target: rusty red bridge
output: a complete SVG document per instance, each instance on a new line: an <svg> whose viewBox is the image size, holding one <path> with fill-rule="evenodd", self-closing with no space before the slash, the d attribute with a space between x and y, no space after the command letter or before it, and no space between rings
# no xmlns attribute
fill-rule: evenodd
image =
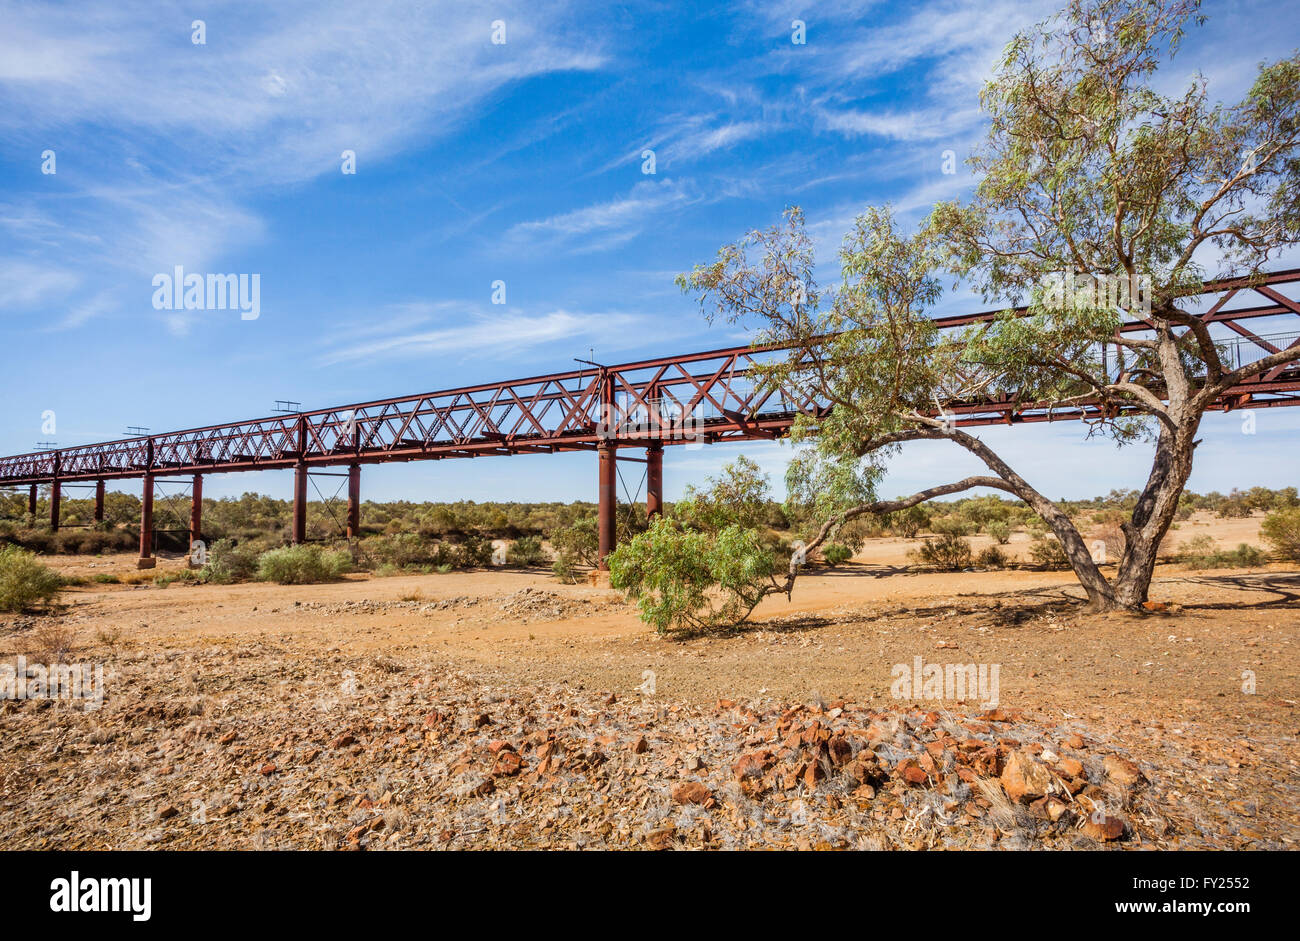
<svg viewBox="0 0 1300 941"><path fill-rule="evenodd" d="M360 467L365 464L591 450L598 455L600 559L614 547L617 460L645 462L647 513L661 512L663 446L782 437L798 413L824 415L824 404L788 390L764 388L750 368L783 350L735 347L446 390L0 458L0 487L28 486L29 514L36 515L38 485L50 486L50 528L58 530L62 485L74 482L95 487L95 520L102 521L106 480L143 479L140 549L143 568L153 565L155 479L185 475L192 479L189 539L197 542L202 529L202 481L205 474L294 468L293 539L305 541L308 475L333 466L348 468L346 532L351 539L359 533ZM1258 318L1300 314L1296 295L1300 268L1239 279L1207 282L1201 299L1206 309L1197 315L1228 341L1222 348L1226 366L1233 368L1283 349L1296 349L1298 358L1241 383L1221 397L1214 407L1222 410L1300 405L1300 332L1257 335L1246 324ZM1030 423L1100 416L1096 403L1053 408L1003 396L947 406L958 425ZM999 311L935 318L939 328L957 328L994 319ZM1122 324L1121 333L1142 333L1152 326L1141 318ZM644 449L644 458L618 456L619 449Z"/></svg>

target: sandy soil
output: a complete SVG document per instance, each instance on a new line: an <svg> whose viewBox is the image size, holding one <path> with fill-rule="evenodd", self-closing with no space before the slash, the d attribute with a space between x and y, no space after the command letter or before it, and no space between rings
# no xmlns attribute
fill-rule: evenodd
<svg viewBox="0 0 1300 941"><path fill-rule="evenodd" d="M240 702L240 676L255 676L258 689L301 681L334 686L348 669L376 696L415 671L445 693L462 687L528 703L530 716L556 697L602 704L611 696L633 712L602 720L620 729L636 727L636 709L650 709L678 757L693 739L689 729L718 720L718 702L745 704L750 732L799 703L821 716L832 700L876 717L907 709L973 716L988 710L977 698L901 701L892 694L895 664L997 664L1001 709L1022 712L1039 729L1068 728L1144 767L1150 800L1128 804L1126 840L1174 846L1292 846L1300 836L1297 703L1300 699L1300 573L1282 565L1207 573L1161 565L1152 596L1168 609L1145 615L1085 615L1071 574L1020 570L942 574L903 571L910 540L873 541L851 564L800 578L792 600L769 599L757 610L753 628L729 636L671 640L653 635L616 591L560 584L543 571L493 571L385 578L353 576L335 584L308 586L97 585L70 590L58 616L0 622L0 660L28 651L50 623L75 632L73 659L108 664L108 705L97 714L38 712L32 702L2 704L0 826L8 845L41 846L59 834L79 845L248 845L249 835L171 834L166 824L94 811L60 811L60 826L50 827L51 807L83 785L91 755L121 747L152 765L165 742L218 708L252 727L267 725L265 754L295 715L292 694ZM111 729L115 695L121 709L190 701L190 710L124 735ZM31 759L20 751L60 734L85 737L85 747L44 756L41 786L16 782L15 770ZM423 828L418 823L387 831L384 845L462 845L465 822ZM1208 531L1222 544L1257 543L1258 520L1184 522L1174 542ZM53 558L56 568L80 575L135 573L132 557ZM604 845L662 840L659 817L632 831L603 831ZM195 788L153 779L147 802L183 804ZM322 823L336 845L366 845L372 832ZM974 826L986 841L1025 833L1025 819L1001 827ZM282 819L281 845L317 845ZM527 837L540 845L573 845L572 833L553 834ZM911 798L900 790L897 808L875 805L887 826ZM869 845L914 845L892 831L874 836ZM346 707L321 728L344 728L355 716ZM789 842L740 839L739 845L801 845L798 833ZM473 755L473 723L455 732ZM701 845L717 845L720 828L715 820ZM662 709L679 710L682 726L664 722ZM445 779L424 796L451 793ZM676 756L659 772L681 774ZM104 833L104 819L116 820L122 831ZM137 787L130 768L113 772ZM827 836L828 845L862 845ZM455 798L489 801L487 792ZM725 754L743 749L742 733Z"/></svg>

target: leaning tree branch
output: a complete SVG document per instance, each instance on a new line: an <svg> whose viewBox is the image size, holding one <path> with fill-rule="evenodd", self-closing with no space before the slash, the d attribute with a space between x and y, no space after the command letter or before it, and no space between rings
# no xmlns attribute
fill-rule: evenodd
<svg viewBox="0 0 1300 941"><path fill-rule="evenodd" d="M840 527L852 520L868 514L884 514L900 511L938 497L979 487L991 487L1015 494L1014 487L996 476L973 476L953 483L936 486L899 499L866 503L846 509L826 520L819 529L817 535L802 548L805 554L815 550ZM797 556L793 555L783 583L773 579L773 584L766 589L765 594L783 593L789 598L796 580L799 563Z"/></svg>

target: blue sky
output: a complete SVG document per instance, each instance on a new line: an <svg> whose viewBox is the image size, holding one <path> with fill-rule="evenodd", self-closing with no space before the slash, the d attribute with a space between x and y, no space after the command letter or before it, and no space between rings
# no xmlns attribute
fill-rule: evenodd
<svg viewBox="0 0 1300 941"><path fill-rule="evenodd" d="M9 3L0 0L0 340L6 346L0 452L28 451L41 439L69 445L120 437L129 424L160 431L266 414L280 397L315 407L569 368L574 355L614 362L743 342L727 327L710 328L671 280L750 227L770 225L789 204L804 206L830 281L835 247L857 211L887 200L910 222L939 200L964 195L972 182L959 163L984 131L977 91L1005 40L1058 5L1027 2L640 4L631 10L599 3ZM366 468L363 493L375 499L594 499L595 458L572 455ZM1215 96L1232 99L1246 90L1258 61L1288 55L1300 42L1298 22L1269 3L1207 2L1210 25L1193 31L1168 81L1203 70ZM981 431L1045 493L1077 497L1140 484L1150 457L1139 448L1119 456L1072 425ZM1193 489L1296 484L1300 414L1262 411L1249 437L1235 415L1208 418ZM187 272L259 274L260 317L244 321L237 311L157 311L152 278L180 264ZM664 474L669 499L741 450L780 476L789 448L750 445L669 453ZM971 462L952 447L910 445L884 487L899 493L950 479ZM284 473L214 477L206 493L291 492ZM943 299L944 312L982 307L960 293ZM792 19L806 21L806 44L792 43ZM958 173L942 173L944 150L958 155ZM343 151L355 152L356 174L342 173ZM643 173L643 150L655 151L656 173ZM55 411L56 433L42 434L44 411ZM505 21L505 44L491 42L495 20ZM506 304L491 303L496 280L505 282ZM203 20L206 43L194 44L193 20ZM45 151L54 151L56 173L42 173Z"/></svg>

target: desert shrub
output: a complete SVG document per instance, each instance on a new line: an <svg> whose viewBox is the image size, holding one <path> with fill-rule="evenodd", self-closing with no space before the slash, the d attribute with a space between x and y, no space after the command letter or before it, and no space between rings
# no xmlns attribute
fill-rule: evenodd
<svg viewBox="0 0 1300 941"><path fill-rule="evenodd" d="M1028 550L1030 558L1035 564L1047 569L1066 569L1071 567L1068 557L1059 540L1053 534L1039 534L1033 539Z"/></svg>
<svg viewBox="0 0 1300 941"><path fill-rule="evenodd" d="M993 538L998 545L1004 545L1008 543L1012 530L1011 523L1005 519L993 519L984 524L984 532Z"/></svg>
<svg viewBox="0 0 1300 941"><path fill-rule="evenodd" d="M449 561L452 565L463 568L482 567L491 564L493 556L493 547L490 541L476 535L472 535L467 537L460 543L452 548Z"/></svg>
<svg viewBox="0 0 1300 941"><path fill-rule="evenodd" d="M1232 550L1220 549L1209 535L1200 535L1181 545L1178 554L1178 560L1194 569L1249 567L1261 565L1267 561L1265 553L1257 547L1242 543Z"/></svg>
<svg viewBox="0 0 1300 941"><path fill-rule="evenodd" d="M847 546L840 543L830 543L823 546L820 551L823 559L828 565L833 567L841 564L849 560L852 555L852 550Z"/></svg>
<svg viewBox="0 0 1300 941"><path fill-rule="evenodd" d="M978 554L975 561L978 565L990 568L1004 568L1008 565L1010 560L1008 555L996 545L987 547Z"/></svg>
<svg viewBox="0 0 1300 941"><path fill-rule="evenodd" d="M611 584L637 600L641 618L662 633L677 630L709 631L734 627L744 621L764 595L764 589L781 566L775 551L761 539L757 531L732 524L715 533L686 528L674 520L655 518L650 527L610 555Z"/></svg>
<svg viewBox="0 0 1300 941"><path fill-rule="evenodd" d="M0 547L0 610L11 612L26 610L37 603L48 603L56 597L63 583L59 575L38 561L33 552L11 545Z"/></svg>
<svg viewBox="0 0 1300 941"><path fill-rule="evenodd" d="M973 559L972 547L968 541L956 532L947 532L935 537L926 538L918 548L908 552L909 557L927 565L933 566L942 571L958 571L971 566Z"/></svg>
<svg viewBox="0 0 1300 941"><path fill-rule="evenodd" d="M1291 561L1300 561L1300 508L1278 510L1269 514L1262 522L1260 530L1262 536L1282 558Z"/></svg>
<svg viewBox="0 0 1300 941"><path fill-rule="evenodd" d="M509 565L520 566L531 566L540 564L547 560L547 556L542 546L540 537L534 536L525 536L514 540L507 548L506 560Z"/></svg>
<svg viewBox="0 0 1300 941"><path fill-rule="evenodd" d="M351 566L351 559L347 552L336 550L323 550L320 546L312 544L300 544L269 550L258 557L257 576L259 580L276 582L280 584L308 584L334 580Z"/></svg>
<svg viewBox="0 0 1300 941"><path fill-rule="evenodd" d="M441 543L412 532L399 532L394 534L369 537L360 542L359 550L365 565L375 567L387 565L400 569L417 568L424 566L434 566L448 562L453 553L447 544Z"/></svg>
<svg viewBox="0 0 1300 941"><path fill-rule="evenodd" d="M264 548L254 543L236 543L229 539L218 539L207 549L207 562L202 571L203 578L207 581L223 584L250 580L256 577L258 568L258 559Z"/></svg>
<svg viewBox="0 0 1300 941"><path fill-rule="evenodd" d="M66 662L68 653L74 648L77 633L74 628L60 621L49 621L37 627L28 638L28 657L33 661L47 665L57 664Z"/></svg>
<svg viewBox="0 0 1300 941"><path fill-rule="evenodd" d="M961 537L970 535L974 527L966 520L955 514L943 517L932 517L929 524L930 531L936 535Z"/></svg>
<svg viewBox="0 0 1300 941"><path fill-rule="evenodd" d="M570 550L560 550L556 555L551 569L556 578L567 584L576 584L578 580L578 559Z"/></svg>
<svg viewBox="0 0 1300 941"><path fill-rule="evenodd" d="M676 630L707 631L734 628L743 622L772 586L782 563L775 539L767 537L761 511L767 500L768 481L754 463L741 457L729 464L702 490L688 489L685 499L674 506L673 517L656 517L644 531L621 543L608 559L612 584L637 601L641 618L662 633Z"/></svg>
<svg viewBox="0 0 1300 941"><path fill-rule="evenodd" d="M597 520L595 516L587 516L576 520L569 525L552 531L550 541L558 558L565 558L570 566L584 565L593 566L597 564L598 542Z"/></svg>
<svg viewBox="0 0 1300 941"><path fill-rule="evenodd" d="M897 511L888 515L888 525L891 531L901 537L910 539L916 537L920 531L930 520L929 511L919 504L905 510Z"/></svg>

